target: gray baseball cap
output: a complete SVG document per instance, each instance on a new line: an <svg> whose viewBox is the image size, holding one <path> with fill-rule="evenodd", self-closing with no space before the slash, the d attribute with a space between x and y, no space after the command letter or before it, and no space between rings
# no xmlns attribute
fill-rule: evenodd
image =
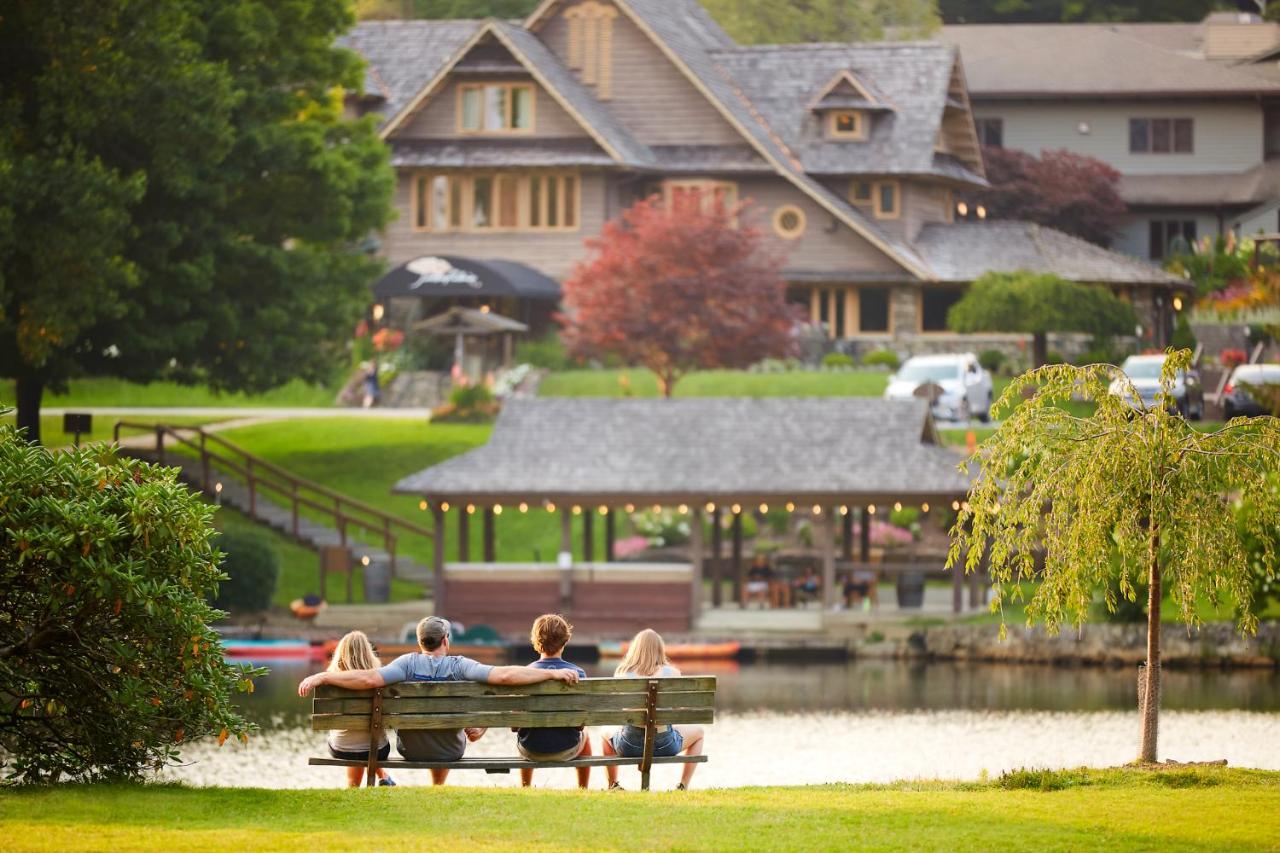
<svg viewBox="0 0 1280 853"><path fill-rule="evenodd" d="M417 628L417 637L420 647L426 651L434 651L442 645L445 639L449 637L451 632L451 625L448 620L437 616L429 616L419 622Z"/></svg>

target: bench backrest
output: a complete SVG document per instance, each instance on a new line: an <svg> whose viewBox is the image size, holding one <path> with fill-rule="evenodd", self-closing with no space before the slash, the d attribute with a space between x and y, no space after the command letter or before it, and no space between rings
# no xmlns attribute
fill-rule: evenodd
<svg viewBox="0 0 1280 853"><path fill-rule="evenodd" d="M453 729L469 727L565 727L713 722L716 678L708 676L659 678L589 678L571 686L557 680L522 686L491 685L468 682L407 682L381 687L380 706L381 726L396 729ZM375 691L320 686L313 695L312 730L369 730L374 715Z"/></svg>

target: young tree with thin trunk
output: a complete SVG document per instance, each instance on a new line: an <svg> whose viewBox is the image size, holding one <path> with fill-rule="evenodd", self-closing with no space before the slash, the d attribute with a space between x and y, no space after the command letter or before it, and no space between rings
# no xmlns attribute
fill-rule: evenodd
<svg viewBox="0 0 1280 853"><path fill-rule="evenodd" d="M1100 337L1133 334L1138 320L1131 306L1100 286L1076 283L1051 274L1038 274L1023 270L1008 273L990 272L976 279L967 292L949 311L948 328L959 333L1019 332L1032 334L1033 366L1043 366L1048 359L1047 336L1049 332L1080 332Z"/></svg>
<svg viewBox="0 0 1280 853"><path fill-rule="evenodd" d="M1003 588L992 605L997 610L1004 597L1022 598L1024 584L1034 585L1025 609L1028 626L1038 621L1054 634L1065 621L1080 626L1099 592L1113 611L1119 594L1134 602L1141 584L1147 584L1147 663L1140 688L1142 719L1140 762L1156 762L1160 688L1160 605L1167 588L1179 618L1191 626L1199 624L1198 602L1234 604L1242 633L1256 633L1258 621L1253 611L1254 570L1248 549L1262 547L1261 561L1274 576L1278 553L1271 531L1280 526L1280 499L1274 494L1272 477L1280 468L1280 422L1270 418L1236 419L1214 432L1201 433L1176 414L1170 390L1176 370L1188 368L1191 354L1186 349L1169 355L1162 376L1163 391L1152 408L1130 406L1140 399L1123 374L1111 365L1051 366L1028 372L1010 384L992 410L1005 423L966 463L977 476L953 528L947 568L976 571L986 557L991 578ZM1096 404L1093 414L1079 418L1061 405L1072 397ZM1254 510L1238 520L1232 507L1243 500Z"/></svg>
<svg viewBox="0 0 1280 853"><path fill-rule="evenodd" d="M570 355L588 359L616 358L627 364L648 367L657 377L662 396L670 398L680 377L695 369L742 369L765 358L785 356L793 346L791 332L796 320L786 302L780 257L766 248L760 229L739 222L747 218L747 206L727 206L696 192L668 207L657 197L641 201L604 226L601 236L587 240L590 254L563 284L563 336Z"/></svg>

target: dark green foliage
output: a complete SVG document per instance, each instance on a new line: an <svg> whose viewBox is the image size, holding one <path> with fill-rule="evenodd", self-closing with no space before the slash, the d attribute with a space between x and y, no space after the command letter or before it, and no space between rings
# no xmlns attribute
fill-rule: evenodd
<svg viewBox="0 0 1280 853"><path fill-rule="evenodd" d="M1174 349L1189 349L1194 351L1197 345L1196 339L1191 329L1186 312L1179 312L1170 344Z"/></svg>
<svg viewBox="0 0 1280 853"><path fill-rule="evenodd" d="M877 41L891 33L899 39L926 38L936 30L940 22L934 0L702 0L702 4L729 34L742 44L767 44L845 41Z"/></svg>
<svg viewBox="0 0 1280 853"><path fill-rule="evenodd" d="M137 381L164 378L233 390L264 391L295 377L323 383L343 361L341 342L357 318L364 290L379 264L352 248L388 220L394 178L372 121L342 118L342 92L362 85L359 59L333 42L353 21L344 0L266 4L258 0L103 0L93 3L53 0L10 5L0 21L0 233L0 366L19 381L19 423L33 423L43 386L57 387L74 375L110 375Z"/></svg>
<svg viewBox="0 0 1280 853"><path fill-rule="evenodd" d="M1116 345L1114 340L1109 336L1095 336L1090 340L1088 348L1075 359L1074 363L1079 365L1096 364L1120 364L1128 353Z"/></svg>
<svg viewBox="0 0 1280 853"><path fill-rule="evenodd" d="M0 427L0 665L0 755L8 775L27 782L135 778L176 758L181 744L200 737L247 736L250 728L233 707L232 692L253 689L250 679L263 672L225 663L218 636L207 625L220 614L207 603L221 577L210 521L213 510L177 481L172 470L116 457L101 445L53 454L23 440L12 426Z"/></svg>
<svg viewBox="0 0 1280 853"><path fill-rule="evenodd" d="M889 350L875 350L861 357L861 363L865 366L883 366L896 371L900 366L900 360L896 354Z"/></svg>
<svg viewBox="0 0 1280 853"><path fill-rule="evenodd" d="M979 353L978 358L980 365L985 369L993 374L998 372L1006 361L1006 356L1001 350L995 349L987 349Z"/></svg>
<svg viewBox="0 0 1280 853"><path fill-rule="evenodd" d="M221 533L215 544L224 555L222 570L229 578L218 586L215 604L218 608L236 613L259 613L269 609L279 581L280 573L279 557L267 537L254 533Z"/></svg>
<svg viewBox="0 0 1280 853"><path fill-rule="evenodd" d="M507 19L516 19L525 17L537 7L539 0L356 0L357 15L362 19L413 18L436 19L478 19L492 17Z"/></svg>
<svg viewBox="0 0 1280 853"><path fill-rule="evenodd" d="M541 338L520 340L515 347L515 361L550 370L565 370L573 366L561 339L555 331L551 331Z"/></svg>
<svg viewBox="0 0 1280 853"><path fill-rule="evenodd" d="M1020 768L1002 773L995 784L1003 790L1027 790L1054 791L1083 786L1090 784L1089 774L1084 769L1066 770L1057 770Z"/></svg>
<svg viewBox="0 0 1280 853"><path fill-rule="evenodd" d="M1048 363L1047 332L1080 332L1101 335L1132 334L1137 321L1131 306L1102 287L1074 283L1053 275L1018 271L1010 273L987 273L976 280L962 299L951 308L948 317L948 328L961 333L990 332L1020 332L1033 334L1035 366Z"/></svg>
<svg viewBox="0 0 1280 853"><path fill-rule="evenodd" d="M844 353L836 352L831 352L824 356L821 363L824 368L839 369L854 367L855 363L854 359L850 356Z"/></svg>
<svg viewBox="0 0 1280 853"><path fill-rule="evenodd" d="M1251 609L1256 612L1266 607L1269 600L1274 599L1280 600L1280 567L1273 556L1280 552L1280 529L1269 528L1266 533L1259 532L1259 527L1252 522L1259 514L1258 501L1241 501L1236 508L1236 519L1238 532L1245 547L1245 556L1251 576ZM1280 500L1280 475L1273 475L1270 500Z"/></svg>
<svg viewBox="0 0 1280 853"><path fill-rule="evenodd" d="M1222 5L1218 0L965 0L937 0L940 11L945 23L1004 23L1119 22L1154 21L1169 22L1199 22L1210 12Z"/></svg>

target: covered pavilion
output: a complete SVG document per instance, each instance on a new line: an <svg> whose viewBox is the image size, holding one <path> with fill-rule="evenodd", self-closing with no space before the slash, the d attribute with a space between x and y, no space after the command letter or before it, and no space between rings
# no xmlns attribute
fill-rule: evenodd
<svg viewBox="0 0 1280 853"><path fill-rule="evenodd" d="M542 398L508 400L486 445L401 479L392 491L419 497L435 518L434 575L438 612L446 612L457 584L445 584L445 511L459 506L460 564L468 563L468 527L471 514L483 515L483 564L495 567L494 528L503 510L560 512L562 552L572 552L572 517L581 514L584 560L598 570L613 564L614 512L648 506L675 508L690 519L692 570L683 578L689 627L695 626L703 606L702 567L707 551L702 520L731 512L735 573L741 574L741 515L758 507L807 508L813 513L822 567L824 606L836 606L837 526L844 560L853 560L853 511L870 520L878 505L956 506L966 496L970 480L957 469L958 456L942 446L926 400L896 401L867 398L672 399L668 400ZM564 608L572 611L576 598L571 561L561 555L559 591ZM712 541L712 604L719 604L723 568L718 541ZM594 517L604 524L604 566L595 562ZM869 562L869 524L861 524L860 563ZM720 524L711 524L712 538L719 540ZM602 581L608 573L597 571L589 578Z"/></svg>

